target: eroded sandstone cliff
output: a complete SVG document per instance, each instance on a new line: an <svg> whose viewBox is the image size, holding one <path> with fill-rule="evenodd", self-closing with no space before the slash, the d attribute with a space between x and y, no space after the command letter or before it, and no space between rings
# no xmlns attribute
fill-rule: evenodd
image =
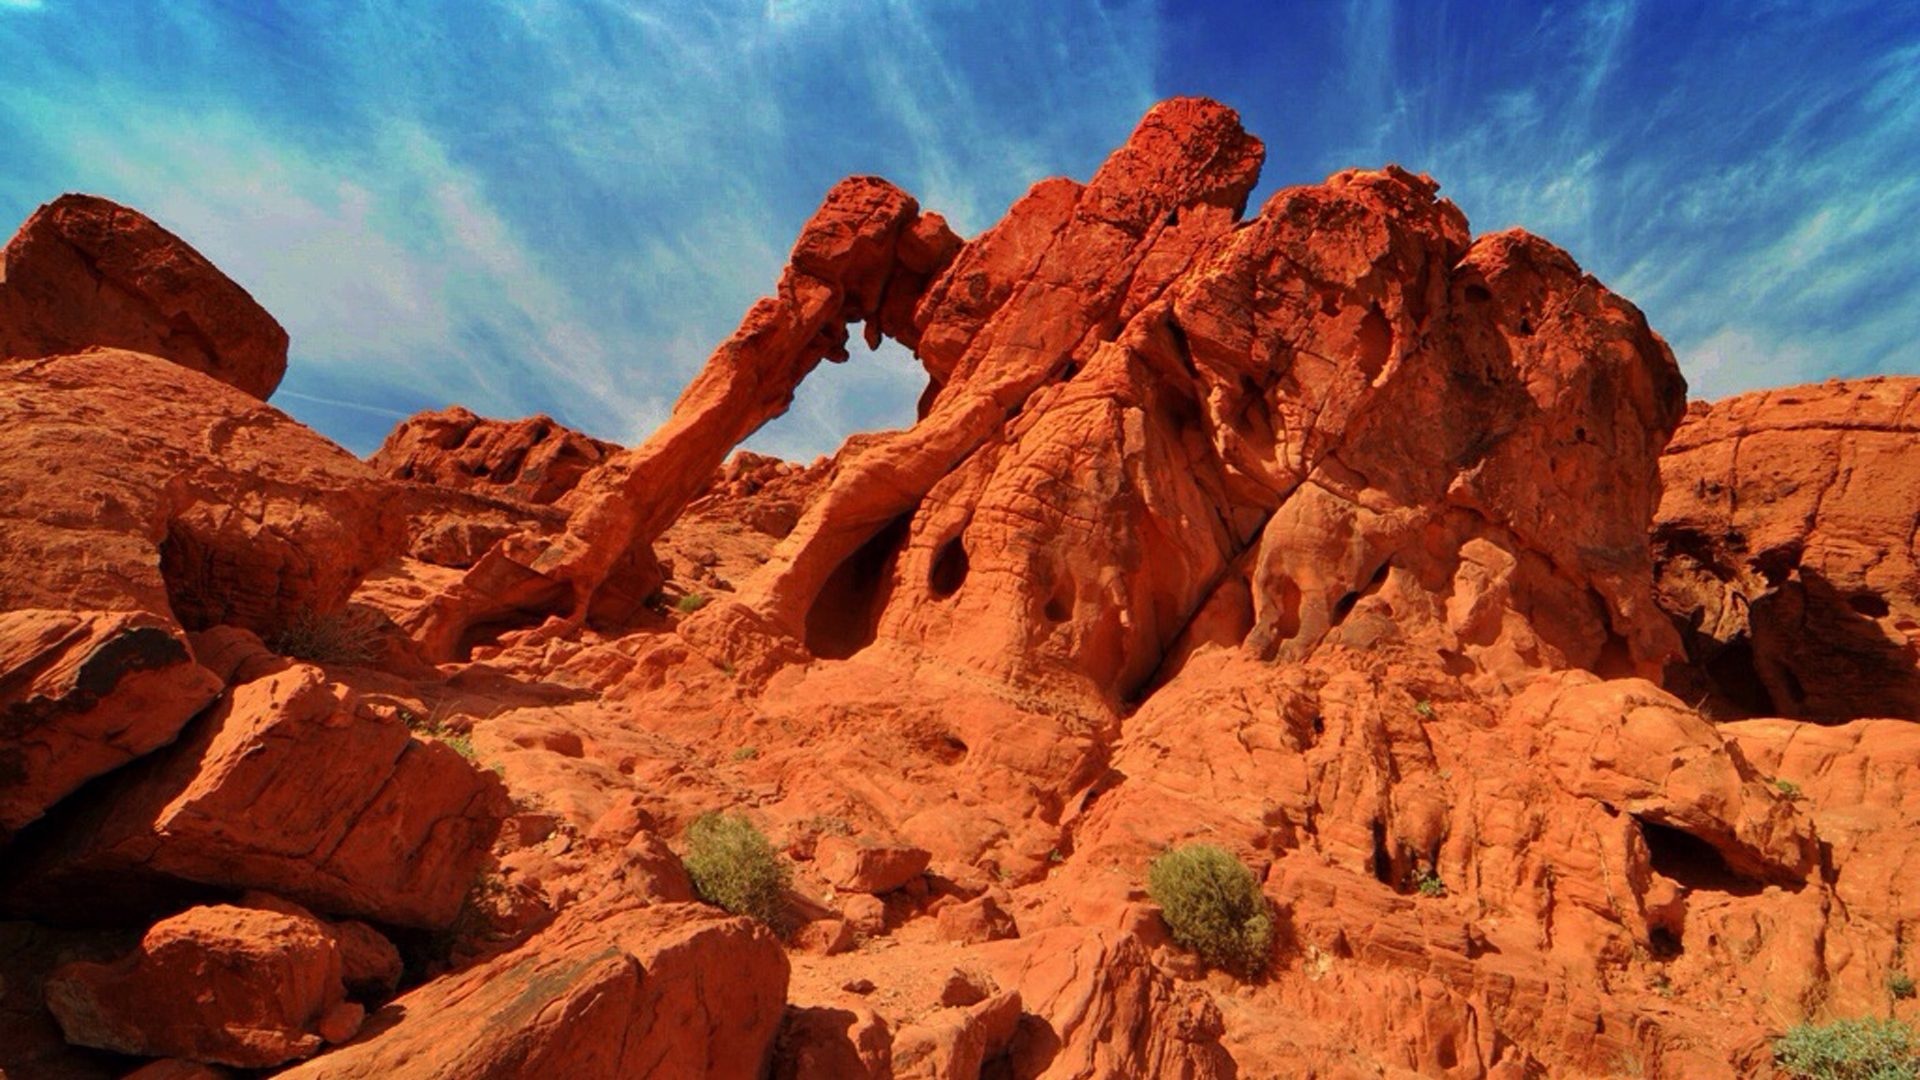
<svg viewBox="0 0 1920 1080"><path fill-rule="evenodd" d="M35 217L7 250L0 309L0 815L0 1068L9 1076L112 1076L205 1063L312 1076L1765 1076L1771 1038L1804 1018L1915 1013L1890 987L1913 969L1920 765L1912 409L1920 380L1870 380L1689 405L1673 356L1639 313L1547 242L1518 230L1477 237L1432 180L1389 166L1282 191L1246 214L1265 150L1223 105L1183 98L1158 105L1090 181L1045 180L971 241L883 179L851 178L828 192L770 297L755 305L646 443L622 450L537 419L506 424L456 410L413 418L363 464L259 401L279 378L268 316L180 241L129 211L69 196ZM733 452L822 360L842 361L853 325L912 349L928 381L910 429L861 435L810 468ZM1150 859L1193 839L1221 845L1254 870L1278 932L1259 978L1210 971L1174 943L1144 887ZM772 927L701 904L680 858L689 821L716 808L747 815L794 872Z"/></svg>

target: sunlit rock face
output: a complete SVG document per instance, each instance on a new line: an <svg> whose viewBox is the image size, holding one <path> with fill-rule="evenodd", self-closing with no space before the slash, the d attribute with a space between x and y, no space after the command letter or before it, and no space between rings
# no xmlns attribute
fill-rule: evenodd
<svg viewBox="0 0 1920 1080"><path fill-rule="evenodd" d="M888 181L856 176L829 190L783 272L645 442L620 449L538 418L497 422L454 408L412 417L364 464L259 402L234 361L259 322L208 266L178 306L215 350L167 346L172 308L92 301L52 271L27 309L0 282L0 343L65 326L57 347L0 362L0 600L0 1069L119 1076L130 1060L293 1068L294 1076L809 1076L1758 1075L1771 1039L1802 1018L1912 1010L1888 991L1909 963L1920 768L1910 474L1913 385L1882 379L1689 405L1671 353L1633 306L1525 231L1477 236L1432 179L1389 166L1280 191L1248 213L1265 149L1222 104L1183 98L1158 104L1090 180L1044 180L970 241ZM811 466L733 452L822 361L845 361L852 329L911 349L928 377L913 426L859 436ZM1172 937L1146 886L1152 860L1193 840L1221 846L1251 871L1275 931L1258 978L1211 970ZM744 816L762 838L728 857L784 882L768 925L725 911L688 824L713 810ZM116 209L72 251L182 253L147 220Z"/></svg>

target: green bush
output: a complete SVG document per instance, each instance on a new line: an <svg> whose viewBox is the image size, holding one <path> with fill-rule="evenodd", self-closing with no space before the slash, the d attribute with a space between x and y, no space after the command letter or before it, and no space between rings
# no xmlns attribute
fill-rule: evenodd
<svg viewBox="0 0 1920 1080"><path fill-rule="evenodd" d="M699 898L731 913L749 916L771 925L777 918L792 873L764 835L743 816L714 813L702 814L689 825L683 862Z"/></svg>
<svg viewBox="0 0 1920 1080"><path fill-rule="evenodd" d="M674 606L677 612L683 615L690 615L704 608L709 602L709 598L703 594L697 593L687 593L678 598Z"/></svg>
<svg viewBox="0 0 1920 1080"><path fill-rule="evenodd" d="M1860 1018L1835 1021L1824 1025L1800 1024L1773 1043L1778 1066L1798 1080L1915 1080L1920 1077L1920 1040L1912 1028L1897 1020Z"/></svg>
<svg viewBox="0 0 1920 1080"><path fill-rule="evenodd" d="M1251 871L1221 847L1196 843L1173 849L1150 863L1148 893L1161 906L1164 919L1175 942L1197 954L1209 964L1250 976L1258 974L1266 965L1272 946L1274 929L1269 907Z"/></svg>
<svg viewBox="0 0 1920 1080"><path fill-rule="evenodd" d="M1904 972L1895 972L1888 977L1887 986L1889 994L1897 1000L1913 999L1916 995L1916 987L1915 980L1908 974Z"/></svg>

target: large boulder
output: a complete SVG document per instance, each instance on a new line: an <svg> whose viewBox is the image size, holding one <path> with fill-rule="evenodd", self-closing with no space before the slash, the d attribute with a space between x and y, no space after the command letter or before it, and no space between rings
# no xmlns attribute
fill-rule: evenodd
<svg viewBox="0 0 1920 1080"><path fill-rule="evenodd" d="M269 406L200 374L145 354L102 348L80 354L0 365L0 560L35 571L0 577L0 610L29 608L169 613L189 630L228 623L271 635L297 619L336 613L365 574L403 548L404 516L379 478L353 456Z"/></svg>
<svg viewBox="0 0 1920 1080"><path fill-rule="evenodd" d="M410 1080L417 1078L492 1080L539 1076L700 1078L761 1076L771 1059L785 1004L789 964L775 936L745 919L720 918L710 909L688 903L637 907L577 907L515 951L411 991L371 1016L360 1040L280 1075L290 1080Z"/></svg>
<svg viewBox="0 0 1920 1080"><path fill-rule="evenodd" d="M35 211L0 254L0 358L52 356L100 345L151 354L205 374L261 400L271 395L285 371L289 341L285 330L241 288L186 243L140 213L97 196L69 193Z"/></svg>
<svg viewBox="0 0 1920 1080"><path fill-rule="evenodd" d="M267 1068L312 1055L323 1046L323 1028L336 1039L351 1036L359 1010L346 1002L337 940L320 922L308 916L221 905L195 907L152 926L135 951L111 963L75 962L55 970L46 983L46 1001L70 1043L140 1056L169 1057L248 1068Z"/></svg>
<svg viewBox="0 0 1920 1080"><path fill-rule="evenodd" d="M173 746L117 779L22 856L24 866L13 891L19 903L51 917L134 904L142 887L159 878L230 889L259 889L295 899L318 911L407 926L442 928L453 922L487 855L507 802L498 779L442 741L415 739L399 718L365 706L356 694L328 680L318 668L262 655L242 664L231 689Z"/></svg>
<svg viewBox="0 0 1920 1080"><path fill-rule="evenodd" d="M27 824L83 783L168 742L219 691L219 680L197 661L180 631L234 623L270 636L336 617L363 575L401 549L404 512L383 494L383 483L351 455L255 399L200 373L143 353L101 349L74 355L0 363L0 563L12 569L0 576L0 809L0 835Z"/></svg>
<svg viewBox="0 0 1920 1080"><path fill-rule="evenodd" d="M93 777L112 771L172 741L188 720L216 698L223 686L216 674L197 663L182 632L167 617L141 612L84 612L30 609L0 612L0 839L40 817L45 810Z"/></svg>

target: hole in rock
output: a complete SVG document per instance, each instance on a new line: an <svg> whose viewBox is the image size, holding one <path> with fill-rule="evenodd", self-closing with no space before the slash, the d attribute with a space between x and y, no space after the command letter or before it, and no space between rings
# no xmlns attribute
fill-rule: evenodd
<svg viewBox="0 0 1920 1080"><path fill-rule="evenodd" d="M1886 600L1880 596L1869 593L1859 593L1848 598L1848 606L1856 613L1871 618L1881 618L1890 614L1890 607Z"/></svg>
<svg viewBox="0 0 1920 1080"><path fill-rule="evenodd" d="M1162 410L1174 435L1178 437L1190 431L1201 430L1204 426L1202 409L1198 401L1184 393L1166 392L1162 395Z"/></svg>
<svg viewBox="0 0 1920 1080"><path fill-rule="evenodd" d="M1377 594L1386 581L1391 569L1391 563L1383 562L1369 577L1366 583L1356 590L1348 592L1337 601L1333 610L1332 623L1337 625L1343 622L1362 598Z"/></svg>
<svg viewBox="0 0 1920 1080"><path fill-rule="evenodd" d="M1773 549L1761 553L1752 560L1754 566L1763 576L1771 588L1778 588L1798 567L1803 553L1798 545L1790 545L1785 547Z"/></svg>
<svg viewBox="0 0 1920 1080"><path fill-rule="evenodd" d="M1609 632L1607 638L1595 660L1593 670L1604 678L1622 678L1631 677L1637 669L1630 644L1620 635Z"/></svg>
<svg viewBox="0 0 1920 1080"><path fill-rule="evenodd" d="M1527 337L1533 335L1534 329L1530 319L1523 316L1518 323L1518 331L1520 336Z"/></svg>
<svg viewBox="0 0 1920 1080"><path fill-rule="evenodd" d="M1387 849L1386 830L1383 822L1377 820L1372 823L1372 871L1377 880L1384 884L1398 888L1394 879L1392 859Z"/></svg>
<svg viewBox="0 0 1920 1080"><path fill-rule="evenodd" d="M822 362L793 389L787 411L768 421L740 445L746 449L803 463L838 450L852 434L910 427L918 420L922 397L931 389L928 375L910 351L896 342L884 339L878 349L868 350L857 332L848 339L849 360L841 363Z"/></svg>
<svg viewBox="0 0 1920 1080"><path fill-rule="evenodd" d="M810 607L806 620L806 646L815 656L824 659L847 659L872 642L890 590L895 561L908 535L911 513L896 517L847 558L833 571Z"/></svg>
<svg viewBox="0 0 1920 1080"><path fill-rule="evenodd" d="M1049 621L1055 623L1064 623L1070 618L1072 610L1073 592L1073 585L1070 579L1061 576L1043 609L1043 616Z"/></svg>
<svg viewBox="0 0 1920 1080"><path fill-rule="evenodd" d="M1483 303L1491 300L1492 296L1490 290L1480 284L1468 284L1463 292L1466 300L1473 303Z"/></svg>
<svg viewBox="0 0 1920 1080"><path fill-rule="evenodd" d="M463 660L470 659L476 647L497 645L501 637L509 632L537 625L548 615L566 609L571 594L565 582L555 582L538 596L529 599L525 608L505 614L498 618L474 623L465 627L455 643L455 656Z"/></svg>
<svg viewBox="0 0 1920 1080"><path fill-rule="evenodd" d="M1643 819L1636 819L1648 850L1651 868L1692 891L1710 891L1742 896L1758 895L1764 884L1748 878L1732 870L1718 850L1706 841L1678 829Z"/></svg>
<svg viewBox="0 0 1920 1080"><path fill-rule="evenodd" d="M1198 379L1199 373L1193 361L1189 339L1183 327L1170 312L1165 321L1165 325L1172 339L1176 355L1184 370L1188 375Z"/></svg>
<svg viewBox="0 0 1920 1080"><path fill-rule="evenodd" d="M948 598L959 589L966 579L969 568L968 555L961 536L955 536L942 545L935 557L929 572L929 590L935 598Z"/></svg>
<svg viewBox="0 0 1920 1080"><path fill-rule="evenodd" d="M176 743L118 769L90 779L56 803L44 815L22 827L0 851L0 882L6 885L5 895L0 895L0 922L30 920L65 929L95 931L147 926L195 906L235 902L237 891L178 879L148 871L118 867L110 869L62 866L62 854L98 829L98 812L123 785L149 783L186 747L190 748L209 723L209 709L188 722ZM53 866L52 873L29 868ZM0 962L8 980L15 975Z"/></svg>
<svg viewBox="0 0 1920 1080"><path fill-rule="evenodd" d="M1750 639L1744 633L1733 638L1707 658L1704 667L1708 678L1719 693L1747 715L1765 716L1778 714L1772 697L1759 673ZM1710 645L1710 639L1699 639Z"/></svg>
<svg viewBox="0 0 1920 1080"><path fill-rule="evenodd" d="M1653 959L1660 961L1667 961L1677 958L1682 952L1681 938L1673 931L1662 925L1649 929L1648 947Z"/></svg>
<svg viewBox="0 0 1920 1080"><path fill-rule="evenodd" d="M1273 582L1270 594L1277 600L1277 608L1272 617L1276 640L1283 641L1291 640L1299 634L1301 625L1300 617L1302 596L1300 588L1291 578L1282 576Z"/></svg>
<svg viewBox="0 0 1920 1080"><path fill-rule="evenodd" d="M1378 306L1372 306L1363 319L1357 337L1357 358L1361 369L1369 379L1378 375L1389 359L1393 344L1393 334L1390 325Z"/></svg>
<svg viewBox="0 0 1920 1080"><path fill-rule="evenodd" d="M949 733L940 736L934 748L935 755L943 764L957 764L965 758L969 749L966 743L956 736Z"/></svg>

